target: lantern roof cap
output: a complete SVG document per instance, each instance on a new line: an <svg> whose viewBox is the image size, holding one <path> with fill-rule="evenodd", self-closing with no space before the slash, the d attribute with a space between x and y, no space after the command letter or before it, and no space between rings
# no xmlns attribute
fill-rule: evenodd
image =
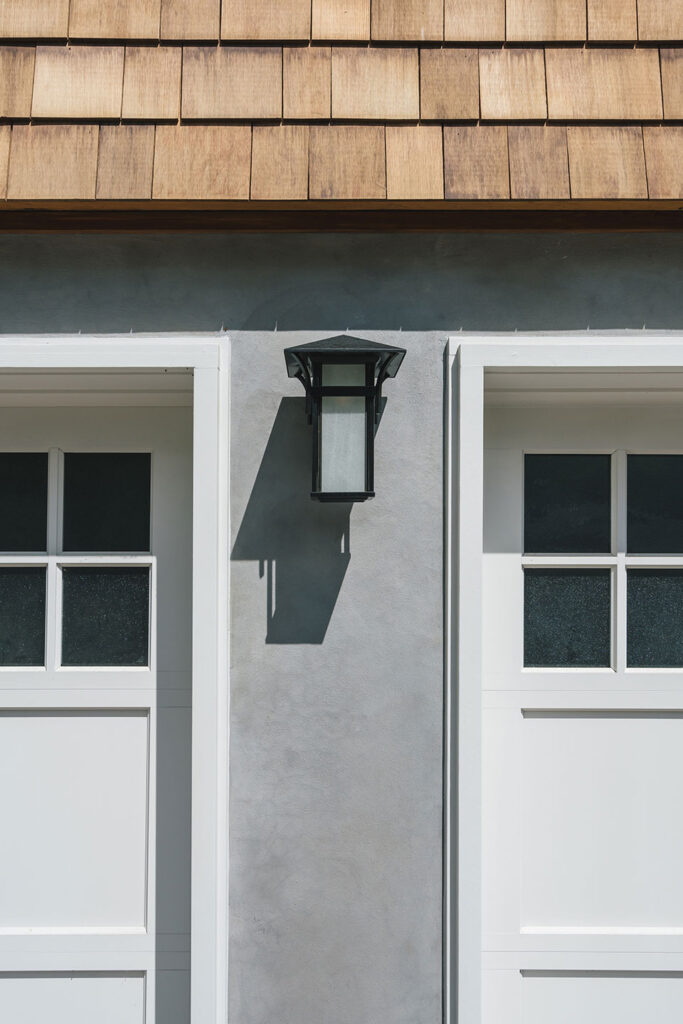
<svg viewBox="0 0 683 1024"><path fill-rule="evenodd" d="M332 361L352 362L356 359L365 362L369 357L374 361L376 374L384 378L395 377L406 353L406 349L375 342L348 335L340 335L285 349L285 359L289 377L299 377L303 369L310 376L312 364L324 362L328 359Z"/></svg>

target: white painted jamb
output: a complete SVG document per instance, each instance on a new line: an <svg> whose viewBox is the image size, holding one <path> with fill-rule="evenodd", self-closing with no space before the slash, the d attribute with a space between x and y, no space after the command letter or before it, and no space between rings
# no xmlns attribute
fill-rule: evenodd
<svg viewBox="0 0 683 1024"><path fill-rule="evenodd" d="M224 336L191 338L165 335L137 337L62 335L54 337L18 335L0 338L0 369L80 370L183 369L194 371L193 586L193 700L191 982L191 1024L224 1024L227 1019L228 942L227 863L228 721L228 454L228 339ZM182 969L182 963L175 954L156 954L156 966L163 964L168 969ZM102 970L127 969L125 954L119 965L109 952L101 963ZM21 957L14 964L10 953L3 961L6 970L21 969L26 965ZM77 970L72 952L64 955L64 969ZM44 968L55 970L55 954L50 952ZM148 972L151 981L155 967L155 957L150 953ZM88 960L88 970L98 968L96 961ZM39 958L32 961L33 969L41 969ZM24 707L27 695L19 694Z"/></svg>
<svg viewBox="0 0 683 1024"><path fill-rule="evenodd" d="M193 535L193 669L192 788L191 1023L227 1021L227 854L228 681L227 664L228 598L228 488L227 367L194 369Z"/></svg>
<svg viewBox="0 0 683 1024"><path fill-rule="evenodd" d="M454 640L451 628L455 590L454 578L455 560L454 540L457 520L454 511L455 483L454 478L453 453L455 440L453 412L457 388L457 369L447 347L444 357L445 389L444 428L444 490L445 498L444 521L444 682L443 819L444 837L443 860L443 997L442 1010L444 1024L448 1024L452 1019L452 999L457 981L453 951L453 918L454 900L453 887L456 867L454 823L457 823L457 802L454 784L453 755L454 715L456 704L453 688L453 672Z"/></svg>
<svg viewBox="0 0 683 1024"><path fill-rule="evenodd" d="M459 361L456 417L457 433L455 450L457 461L457 593L455 611L456 620L455 691L457 695L456 727L453 733L457 747L455 756L458 817L457 846L457 878L452 891L457 893L455 955L457 961L455 995L457 1019L462 1022L481 1021L482 873L481 669L483 520L483 446L484 376L482 367L464 365Z"/></svg>

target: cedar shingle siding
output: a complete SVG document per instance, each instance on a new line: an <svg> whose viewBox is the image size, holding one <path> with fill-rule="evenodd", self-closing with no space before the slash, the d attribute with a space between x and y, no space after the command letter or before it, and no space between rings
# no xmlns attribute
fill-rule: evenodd
<svg viewBox="0 0 683 1024"><path fill-rule="evenodd" d="M0 18L0 197L10 200L68 200L401 201L679 200L683 194L683 0L332 0L71 0L2 0Z"/></svg>

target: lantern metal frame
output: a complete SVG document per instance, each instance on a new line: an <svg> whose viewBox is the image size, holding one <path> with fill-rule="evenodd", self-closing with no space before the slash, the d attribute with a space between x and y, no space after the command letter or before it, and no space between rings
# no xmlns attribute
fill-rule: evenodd
<svg viewBox="0 0 683 1024"><path fill-rule="evenodd" d="M385 380L395 377L406 353L404 349L346 335L331 338L286 349L284 353L288 376L300 380L306 392L306 415L313 428L313 462L311 498L322 502L360 502L374 497L374 438L382 407L382 387ZM322 453L321 438L322 402L325 397L361 397L365 399L365 490L350 492L331 492L322 490ZM323 366L334 365L365 365L365 386L323 385Z"/></svg>

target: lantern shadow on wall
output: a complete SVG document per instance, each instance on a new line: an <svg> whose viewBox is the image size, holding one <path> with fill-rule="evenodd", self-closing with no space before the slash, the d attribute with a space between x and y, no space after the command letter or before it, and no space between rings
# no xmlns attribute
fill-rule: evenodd
<svg viewBox="0 0 683 1024"><path fill-rule="evenodd" d="M350 561L350 517L352 501L325 505L310 500L311 429L308 425L303 398L282 398L232 552L233 561L258 561L260 577L265 578L267 593L266 644L322 644Z"/></svg>
<svg viewBox="0 0 683 1024"><path fill-rule="evenodd" d="M282 399L232 553L233 560L258 561L261 578L265 575L267 594L267 644L322 644L350 561L350 514L353 503L374 497L374 441L385 403L382 393L383 382L396 376L406 350L343 334L330 338L285 349L287 374L304 385L306 400Z"/></svg>

